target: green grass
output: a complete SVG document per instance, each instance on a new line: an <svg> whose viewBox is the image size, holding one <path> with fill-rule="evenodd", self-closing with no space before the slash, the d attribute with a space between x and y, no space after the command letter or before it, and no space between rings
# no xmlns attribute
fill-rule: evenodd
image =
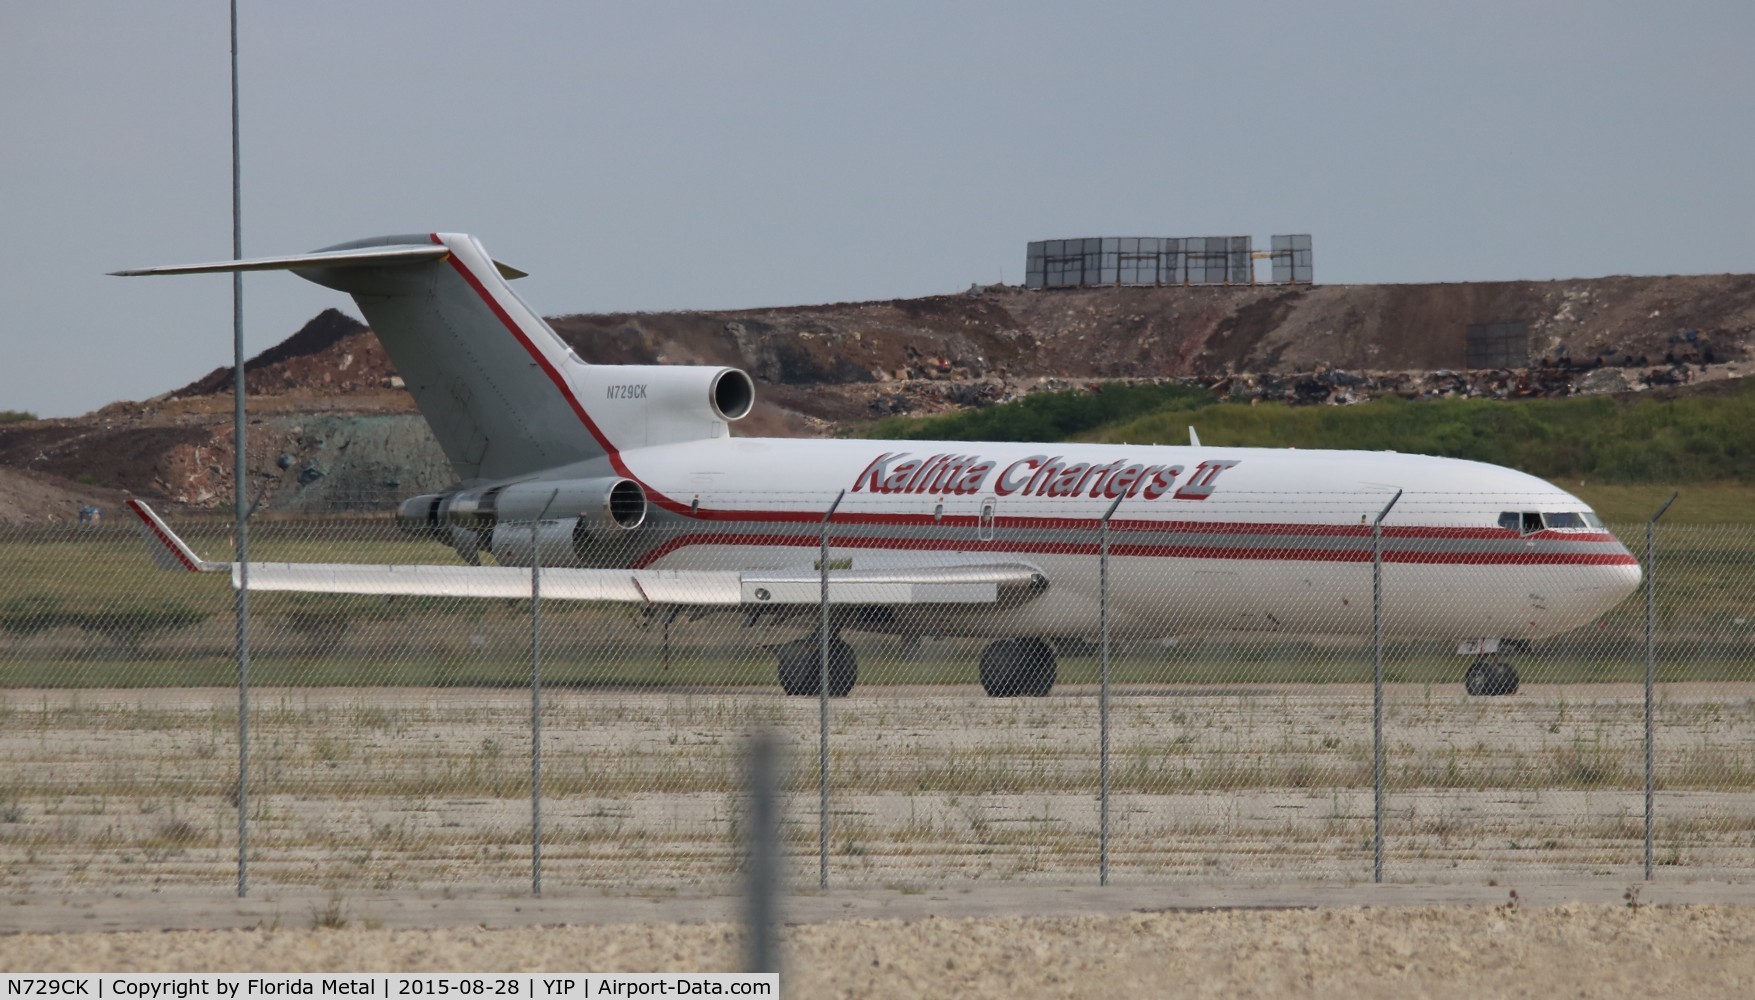
<svg viewBox="0 0 1755 1000"><path fill-rule="evenodd" d="M998 406L928 418L892 418L874 424L863 433L873 438L1185 443L1192 423L1206 445L1388 450L1485 461L1516 468L1553 481L1587 498L1602 497L1599 511L1609 520L1644 520L1673 488L1704 486L1706 494L1675 510L1679 519L1749 522L1755 508L1741 487L1755 487L1755 385L1737 385L1721 392L1668 398L1603 396L1515 401L1468 399L1405 400L1391 396L1347 407L1220 403L1204 391L1187 387L1106 384L1100 390L1042 394Z"/></svg>
<svg viewBox="0 0 1755 1000"><path fill-rule="evenodd" d="M1608 523L1642 526L1674 492L1677 500L1665 513L1659 524L1666 526L1675 525L1742 524L1755 523L1755 484L1730 481L1699 481L1676 484L1611 484L1554 480L1555 484L1581 498Z"/></svg>
<svg viewBox="0 0 1755 1000"><path fill-rule="evenodd" d="M1741 386L1733 393L1662 400L1641 397L1625 400L1601 396L1509 402L1473 399L1404 400L1392 396L1351 407L1321 407L1213 405L1198 411L1196 422L1204 443L1243 446L1392 450L1494 462L1550 479L1618 484L1672 484L1726 480L1755 484L1755 390ZM1102 427L1085 436L1090 441L1186 441L1187 412L1155 413Z"/></svg>
<svg viewBox="0 0 1755 1000"><path fill-rule="evenodd" d="M872 438L903 439L1029 441L1059 441L1151 414L1189 413L1211 405L1212 395L1203 389L1175 384L1142 384L1106 383L1094 391L1039 393L1013 402L981 409L965 410L934 417L892 417L879 421L864 435Z"/></svg>

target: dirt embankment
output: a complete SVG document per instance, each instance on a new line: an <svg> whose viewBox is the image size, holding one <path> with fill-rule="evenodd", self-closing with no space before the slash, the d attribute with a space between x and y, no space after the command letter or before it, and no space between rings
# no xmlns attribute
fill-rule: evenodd
<svg viewBox="0 0 1755 1000"><path fill-rule="evenodd" d="M1575 281L1357 286L1116 288L1031 292L1008 286L975 287L965 294L893 301L716 313L622 314L560 317L553 325L589 360L605 363L733 364L747 369L782 406L820 419L846 420L939 405L976 405L1012 395L1041 378L1141 378L1216 375L1234 372L1306 372L1321 368L1382 371L1462 369L1466 362L1468 326L1516 320L1529 326L1529 364L1568 358L1575 364L1649 368L1676 360L1728 362L1746 359L1755 322L1755 275L1619 277Z"/></svg>
<svg viewBox="0 0 1755 1000"><path fill-rule="evenodd" d="M1076 379L1204 376L1235 396L1231 374L1324 372L1428 372L1465 367L1469 325L1515 321L1528 325L1528 361L1625 369L1623 377L1595 379L1607 391L1686 376L1709 361L1730 374L1747 361L1755 322L1755 274L1418 285L1113 288L1031 292L1009 286L973 286L965 293L916 299L718 312L568 315L550 322L592 363L726 364L745 368L759 382L758 408L735 429L740 434L792 436L831 433L836 424L890 414L985 405ZM330 309L247 366L253 433L249 464L255 488L281 509L332 506L332 497L440 489L449 479L399 377L371 330ZM114 404L80 418L0 426L0 492L18 494L17 503L0 502L0 519L60 520L86 500L130 492L179 503L214 507L233 495L229 372L221 369L152 401ZM1575 390L1564 369L1560 378L1524 379L1544 393ZM1345 401L1346 393L1324 383L1322 392L1290 392L1301 401ZM346 426L356 415L383 418L372 428ZM314 432L311 417L333 418Z"/></svg>

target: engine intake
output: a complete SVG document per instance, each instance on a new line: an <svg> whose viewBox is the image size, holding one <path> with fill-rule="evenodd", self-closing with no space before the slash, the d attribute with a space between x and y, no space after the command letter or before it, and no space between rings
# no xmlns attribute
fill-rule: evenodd
<svg viewBox="0 0 1755 1000"><path fill-rule="evenodd" d="M729 422L739 420L749 413L754 403L755 393L753 381L748 374L738 369L727 368L720 371L712 380L711 393L712 407L718 417Z"/></svg>

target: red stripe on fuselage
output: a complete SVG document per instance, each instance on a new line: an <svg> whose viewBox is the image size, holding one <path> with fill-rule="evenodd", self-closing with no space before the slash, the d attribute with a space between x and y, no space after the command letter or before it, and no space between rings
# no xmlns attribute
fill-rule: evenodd
<svg viewBox="0 0 1755 1000"><path fill-rule="evenodd" d="M1095 542L1027 542L874 537L832 538L834 547L894 551L935 551L1020 554L1097 555L1100 546ZM1291 548L1267 549L1229 546L1154 545L1111 544L1110 553L1117 556L1272 561L1371 562L1370 551ZM1631 554L1597 553L1563 553L1421 552L1404 550L1383 553L1385 563L1468 565L1638 565ZM672 538L643 554L630 565L642 569L683 548L701 545L765 547L819 547L820 535L703 533Z"/></svg>
<svg viewBox="0 0 1755 1000"><path fill-rule="evenodd" d="M1370 526L1277 522L1193 521L1115 519L1110 521L1110 531L1191 534L1224 534L1258 536L1348 537L1371 538ZM1568 532L1546 530L1526 535L1500 527L1432 526L1385 526L1382 530L1384 539L1523 540L1599 544L1619 542L1608 531ZM981 518L974 515L936 515L931 513L837 512L833 522L842 525L862 524L949 528L978 526ZM695 519L709 521L821 524L822 511L794 511L702 509ZM1069 517L1014 515L996 518L998 527L1043 530L1094 530L1102 522L1099 517Z"/></svg>

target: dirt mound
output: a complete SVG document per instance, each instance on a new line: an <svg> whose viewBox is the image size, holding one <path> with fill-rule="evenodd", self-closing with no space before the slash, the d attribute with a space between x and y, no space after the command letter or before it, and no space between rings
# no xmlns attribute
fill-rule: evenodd
<svg viewBox="0 0 1755 1000"><path fill-rule="evenodd" d="M982 383L969 391L942 390L951 405L980 405L1006 397L1043 378L1144 378L1350 370L1408 372L1465 368L1470 324L1521 321L1529 330L1528 367L1654 366L1745 361L1755 324L1755 275L1586 278L1572 281L1362 286L1225 286L1081 289L1033 292L1009 286L973 286L968 293L914 299L733 311L567 315L550 322L586 361L599 364L720 364L741 367L764 385L761 397L793 412L828 421L871 417L870 393L861 393L862 407L850 407L847 388L899 382ZM328 403L324 409L410 410L396 372L369 329L330 309L246 366L253 405L279 411L282 399ZM230 373L221 369L173 394L180 402L229 393ZM774 426L798 426L796 418L769 417Z"/></svg>
<svg viewBox="0 0 1755 1000"><path fill-rule="evenodd" d="M260 409L264 403L282 398L376 396L382 389L394 400L391 409L413 409L391 362L374 333L357 320L333 308L325 310L284 341L245 362L246 393L254 408ZM218 396L230 397L235 375L230 367L222 367L158 400L170 402ZM381 399L367 408L383 409Z"/></svg>
<svg viewBox="0 0 1755 1000"><path fill-rule="evenodd" d="M98 519L119 517L122 513L121 506L128 494L124 491L72 481L55 476L0 465L0 524L70 524L80 522L82 511L95 510Z"/></svg>

